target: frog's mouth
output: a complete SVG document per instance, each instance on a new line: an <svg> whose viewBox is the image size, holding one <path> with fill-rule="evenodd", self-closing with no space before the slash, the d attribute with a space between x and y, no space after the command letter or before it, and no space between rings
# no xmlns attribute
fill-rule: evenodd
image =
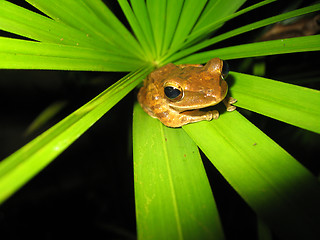
<svg viewBox="0 0 320 240"><path fill-rule="evenodd" d="M195 94L191 95L194 96L191 98L185 97L179 101L169 101L168 104L170 107L179 112L183 112L191 110L202 109L200 110L210 107L214 106L221 102L224 98L226 94L226 91L223 95L223 97L210 96L202 94L198 94L195 98Z"/></svg>
<svg viewBox="0 0 320 240"><path fill-rule="evenodd" d="M207 111L211 109L213 107L221 102L222 101L216 101L214 102L213 102L205 104L194 105L190 106L191 105L185 106L178 106L175 104L169 104L170 107L175 110L181 113L182 112L184 112L196 110Z"/></svg>

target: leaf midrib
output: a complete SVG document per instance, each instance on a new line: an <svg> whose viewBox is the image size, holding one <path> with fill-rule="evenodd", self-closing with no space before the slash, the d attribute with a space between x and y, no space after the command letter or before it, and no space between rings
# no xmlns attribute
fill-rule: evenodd
<svg viewBox="0 0 320 240"><path fill-rule="evenodd" d="M168 180L170 188L170 192L171 192L173 206L174 214L176 220L177 226L177 231L179 238L179 239L183 239L183 236L181 224L181 220L179 214L177 200L174 187L172 174L170 164L167 147L166 140L167 139L164 132L164 128L165 128L161 122L159 121L158 123L160 128L161 134L162 143L163 149L166 165L166 167L168 175Z"/></svg>

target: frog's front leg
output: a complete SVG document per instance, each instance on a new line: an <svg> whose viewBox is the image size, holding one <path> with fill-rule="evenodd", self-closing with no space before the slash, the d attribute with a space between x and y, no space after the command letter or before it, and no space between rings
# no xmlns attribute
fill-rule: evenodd
<svg viewBox="0 0 320 240"><path fill-rule="evenodd" d="M204 112L205 111L195 110L190 110L192 111L187 111L179 113L180 112L171 113L169 118L163 119L160 118L160 121L164 123L166 126L173 127L180 127L187 124L201 121L205 120L209 121L213 119L217 119L219 116L219 112L216 110Z"/></svg>
<svg viewBox="0 0 320 240"><path fill-rule="evenodd" d="M213 119L218 119L219 117L219 112L216 110L209 111L205 112L200 110L193 110L191 111L187 111L180 113L181 117L180 115L181 126L186 124L191 123L197 122L205 120L209 121Z"/></svg>

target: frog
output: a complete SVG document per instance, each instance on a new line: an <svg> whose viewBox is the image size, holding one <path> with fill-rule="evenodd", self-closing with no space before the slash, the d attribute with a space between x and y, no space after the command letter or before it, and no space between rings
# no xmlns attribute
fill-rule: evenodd
<svg viewBox="0 0 320 240"><path fill-rule="evenodd" d="M209 110L205 111L206 108L216 105L222 101L226 107L226 111L233 111L237 108L233 105L237 100L231 97L227 97L228 87L226 80L229 72L229 68L227 62L218 58L213 58L204 65L200 64L181 64L177 65L169 63L151 72L144 80L143 85L138 92L137 99L144 111L152 117L158 119L166 126L174 128L181 127L187 124L207 120L218 119L219 115L218 110Z"/></svg>

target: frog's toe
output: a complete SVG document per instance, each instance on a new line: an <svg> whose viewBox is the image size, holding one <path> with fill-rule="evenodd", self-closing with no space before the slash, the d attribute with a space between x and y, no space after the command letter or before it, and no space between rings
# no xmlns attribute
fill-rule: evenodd
<svg viewBox="0 0 320 240"><path fill-rule="evenodd" d="M214 111L209 111L207 114L207 120L209 121L213 119L218 119L219 117L219 112L216 110L212 110Z"/></svg>
<svg viewBox="0 0 320 240"><path fill-rule="evenodd" d="M229 106L228 106L226 110L230 112L235 110L236 108L236 107L231 105Z"/></svg>
<svg viewBox="0 0 320 240"><path fill-rule="evenodd" d="M233 98L234 97L229 97L228 102L229 104L233 104L237 102L237 99Z"/></svg>
<svg viewBox="0 0 320 240"><path fill-rule="evenodd" d="M226 107L226 110L230 112L235 110L237 108L231 104L233 104L237 102L237 100L236 99L231 97L228 97L224 99L223 102Z"/></svg>

